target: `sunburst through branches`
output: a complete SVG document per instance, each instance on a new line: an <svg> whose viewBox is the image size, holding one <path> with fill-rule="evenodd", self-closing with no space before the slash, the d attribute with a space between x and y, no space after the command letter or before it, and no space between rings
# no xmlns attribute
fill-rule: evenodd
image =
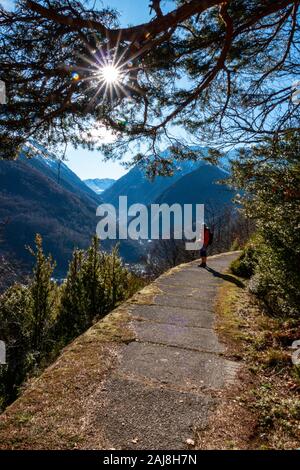
<svg viewBox="0 0 300 470"><path fill-rule="evenodd" d="M90 108L104 102L110 103L112 106L117 100L125 98L131 99L132 94L136 94L141 91L137 84L137 78L138 68L133 64L132 59L128 59L128 51L125 50L121 51L119 45L113 51L102 47L97 49L88 47L86 53L78 53L80 65L73 67L72 80L84 84L85 91L90 91L91 95L90 101L88 107Z"/></svg>

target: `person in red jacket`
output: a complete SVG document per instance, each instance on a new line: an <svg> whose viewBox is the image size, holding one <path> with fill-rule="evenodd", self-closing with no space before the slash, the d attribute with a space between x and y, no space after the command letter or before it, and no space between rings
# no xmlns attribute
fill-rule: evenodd
<svg viewBox="0 0 300 470"><path fill-rule="evenodd" d="M204 223L203 235L203 239L201 239L201 243L202 241L203 243L202 247L200 251L201 263L199 266L204 268L206 267L207 257L207 250L208 246L212 244L213 238L213 233Z"/></svg>

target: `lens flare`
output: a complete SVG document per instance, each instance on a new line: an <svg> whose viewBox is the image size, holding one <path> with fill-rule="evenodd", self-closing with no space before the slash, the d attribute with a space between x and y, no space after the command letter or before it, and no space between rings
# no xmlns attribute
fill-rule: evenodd
<svg viewBox="0 0 300 470"><path fill-rule="evenodd" d="M81 78L80 77L78 73L76 72L74 72L71 74L72 80L77 81Z"/></svg>
<svg viewBox="0 0 300 470"><path fill-rule="evenodd" d="M90 96L86 109L89 110L103 103L109 102L113 105L123 99L131 100L132 94L136 94L140 93L140 88L136 85L138 68L135 64L133 58L127 59L128 51L127 47L120 50L119 43L112 49L108 49L103 46L96 49L88 49L86 54L79 54L80 62L79 70L80 76L76 75L72 77L73 81L79 80L78 87ZM125 122L124 126L128 125Z"/></svg>
<svg viewBox="0 0 300 470"><path fill-rule="evenodd" d="M102 67L101 68L99 74L100 78L105 82L109 84L116 84L120 81L121 75L119 70L116 66L112 65L106 65Z"/></svg>

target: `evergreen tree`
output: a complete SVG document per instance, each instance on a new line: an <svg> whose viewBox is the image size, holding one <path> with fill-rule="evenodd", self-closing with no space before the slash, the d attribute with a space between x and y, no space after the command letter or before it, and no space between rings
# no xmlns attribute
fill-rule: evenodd
<svg viewBox="0 0 300 470"><path fill-rule="evenodd" d="M300 149L300 132L291 132L273 142L270 138L264 145L241 151L241 156L233 165L232 183L243 191L238 200L242 205L246 215L255 221L257 230L256 241L251 243L242 262L250 264L254 275L250 284L252 291L261 297L272 312L281 315L299 315L300 295L300 167L299 159Z"/></svg>
<svg viewBox="0 0 300 470"><path fill-rule="evenodd" d="M35 362L31 354L32 301L29 289L16 283L0 296L0 338L6 343L6 365L0 366L0 410L8 403L17 396L19 386L24 380L27 374L35 364Z"/></svg>
<svg viewBox="0 0 300 470"><path fill-rule="evenodd" d="M103 255L103 262L101 272L102 277L104 281L105 289L106 305L106 309L110 310L114 308L118 302L122 301L126 297L128 293L128 289L130 282L130 275L127 269L123 265L122 261L119 255L118 246L114 246L110 254L107 253Z"/></svg>
<svg viewBox="0 0 300 470"><path fill-rule="evenodd" d="M61 298L58 317L55 328L55 337L60 339L60 342L65 344L86 330L90 325L90 318L88 318L86 308L86 301L81 272L84 254L82 250L75 250L71 261L70 262L66 281L61 288Z"/></svg>
<svg viewBox="0 0 300 470"><path fill-rule="evenodd" d="M61 338L62 342L67 342L84 332L94 321L101 318L110 311L121 301L134 292L140 285L130 274L123 265L116 246L111 253L106 253L100 250L98 237L94 235L90 247L85 251L74 250L73 258L69 265L68 275L65 283L61 289L61 301L55 329L55 336Z"/></svg>
<svg viewBox="0 0 300 470"><path fill-rule="evenodd" d="M101 269L104 261L104 255L99 248L99 238L95 235L92 240L90 247L86 251L82 264L81 273L85 303L85 310L87 319L91 323L93 319L102 317L106 312L105 282L103 278Z"/></svg>
<svg viewBox="0 0 300 470"><path fill-rule="evenodd" d="M299 81L299 0L173 0L172 5L173 11L162 11L163 0L150 0L151 17L148 22L130 27L121 27L118 12L109 7L109 1L91 2L76 0L19 0L13 13L0 7L0 79L7 83L7 103L0 106L0 157L13 158L29 136L49 146L69 142L74 144L98 148L98 139L92 139L92 130L104 126L113 130L117 137L107 150L107 158L119 157L131 145L137 162L144 162L151 174L170 170L171 157L161 158L160 148L170 145L173 156L190 157L190 152L184 146L184 142L174 139L171 124L182 125L193 143L213 142L217 145L257 141L270 134L284 132L288 128L299 128L299 106L291 103L293 82ZM116 65L115 80L106 79L105 69Z"/></svg>
<svg viewBox="0 0 300 470"><path fill-rule="evenodd" d="M41 365L42 360L47 357L51 349L50 336L50 330L55 320L55 304L56 288L51 278L54 267L51 256L46 257L43 252L41 235L36 235L35 242L36 250L28 249L35 258L35 265L33 271L33 276L28 286L23 286L19 284L15 284L6 291L0 298L0 338L5 341L7 349L7 365L1 368L0 402L2 397L3 404L7 404L17 396L19 385L25 380L27 375L36 367Z"/></svg>
<svg viewBox="0 0 300 470"><path fill-rule="evenodd" d="M99 240L97 236L93 237L90 247L86 251L80 250L75 250L69 268L66 281L60 288L50 279L55 266L51 256L45 256L42 245L42 239L40 235L36 235L35 244L35 250L28 248L35 259L35 265L33 269L33 276L28 286L16 284L0 296L0 338L5 341L7 348L7 365L0 368L0 409L17 397L18 388L30 373L37 367L43 367L70 341L81 334L92 325L93 321L100 319L122 301L142 286L141 282L123 266L116 247L109 253L102 252L99 247Z"/></svg>
<svg viewBox="0 0 300 470"><path fill-rule="evenodd" d="M55 299L54 292L54 284L51 279L51 276L55 267L55 264L52 260L51 256L45 256L42 245L42 237L37 233L35 240L35 251L30 248L28 248L30 252L35 258L35 265L33 269L33 277L29 286L32 299L32 348L39 354L43 351L47 351L47 343L49 339L49 332L54 320L55 313L54 310Z"/></svg>

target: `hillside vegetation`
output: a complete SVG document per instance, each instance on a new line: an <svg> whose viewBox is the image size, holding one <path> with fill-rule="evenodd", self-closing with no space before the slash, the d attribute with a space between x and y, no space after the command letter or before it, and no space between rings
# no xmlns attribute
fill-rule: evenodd
<svg viewBox="0 0 300 470"><path fill-rule="evenodd" d="M142 285L142 281L125 269L118 254L117 247L109 253L99 250L99 240L94 236L90 247L85 251L76 249L70 262L66 281L60 286L51 280L55 264L52 257L44 254L41 237L37 234L35 250L30 250L36 262L28 285L14 284L0 296L0 338L7 344L7 365L0 368L0 408L3 408L17 397L23 382L30 376L37 373L54 360L57 355L63 347L86 330L96 321L103 317L119 303L131 295Z"/></svg>
<svg viewBox="0 0 300 470"><path fill-rule="evenodd" d="M294 317L299 319L300 291L300 195L299 131L289 134L275 142L267 141L264 145L242 152L241 159L233 164L232 184L244 190L244 194L240 196L239 200L247 217L255 221L256 229L256 235L249 242L240 259L234 264L233 269L236 274L251 278L249 288L256 296L262 300L271 314L281 317Z"/></svg>

